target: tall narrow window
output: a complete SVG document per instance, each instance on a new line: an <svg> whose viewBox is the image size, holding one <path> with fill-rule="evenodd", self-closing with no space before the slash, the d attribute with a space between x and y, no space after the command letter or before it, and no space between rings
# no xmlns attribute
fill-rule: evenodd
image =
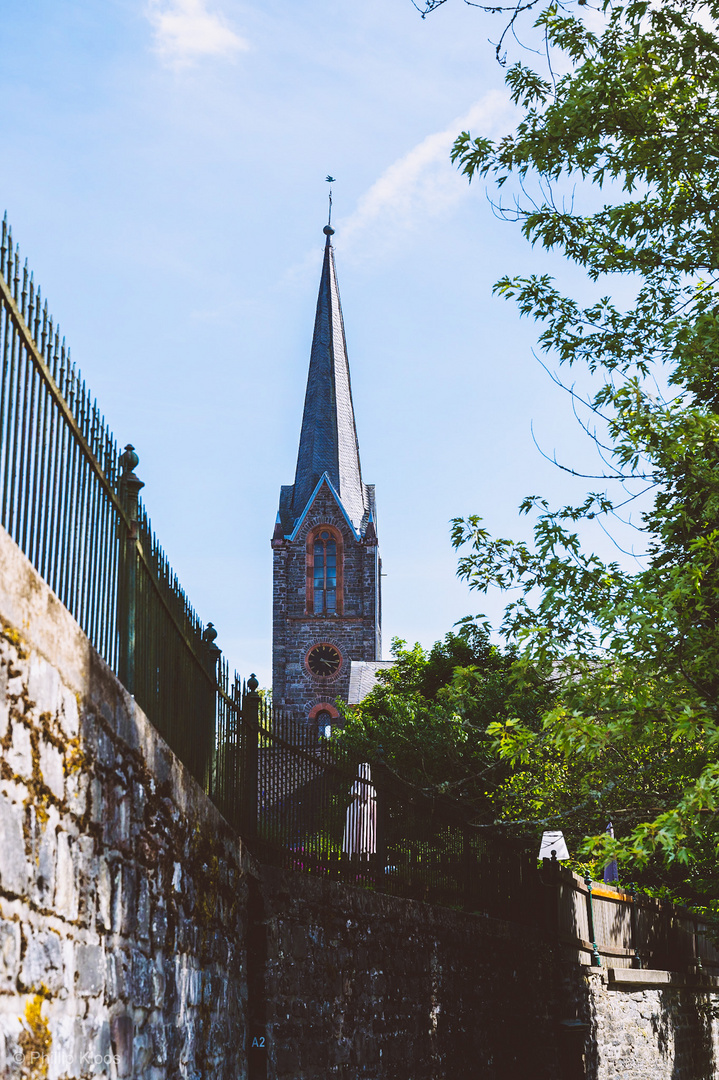
<svg viewBox="0 0 719 1080"><path fill-rule="evenodd" d="M306 612L318 616L340 616L344 613L343 590L343 566L344 556L343 539L341 531L331 524L319 524L308 533L306 540Z"/></svg>
<svg viewBox="0 0 719 1080"><path fill-rule="evenodd" d="M328 530L322 530L316 536L314 542L313 567L313 606L315 614L335 614L337 610L337 543Z"/></svg>

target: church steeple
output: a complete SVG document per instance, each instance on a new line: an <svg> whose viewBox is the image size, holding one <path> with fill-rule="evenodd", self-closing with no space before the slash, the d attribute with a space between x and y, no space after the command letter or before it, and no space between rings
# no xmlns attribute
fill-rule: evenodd
<svg viewBox="0 0 719 1080"><path fill-rule="evenodd" d="M283 525L290 531L305 510L320 480L326 474L356 532L360 534L366 525L370 507L369 494L362 480L343 320L331 238L335 230L328 224L324 229L326 243L315 320L296 471L291 497L282 508Z"/></svg>
<svg viewBox="0 0 719 1080"><path fill-rule="evenodd" d="M294 484L282 486L278 514L271 541L273 553L273 702L294 717L303 717L320 732L341 722L336 700L348 701L352 663L376 663L381 657L381 562L378 545L374 486L362 481L344 329L331 240L334 231L329 223L324 230L326 238Z"/></svg>

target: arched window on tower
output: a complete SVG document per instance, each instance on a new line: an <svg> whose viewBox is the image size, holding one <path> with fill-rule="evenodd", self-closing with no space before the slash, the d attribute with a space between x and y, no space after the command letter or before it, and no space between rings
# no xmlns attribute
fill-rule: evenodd
<svg viewBox="0 0 719 1080"><path fill-rule="evenodd" d="M316 615L333 615L342 613L342 544L340 534L332 526L319 526L308 535L307 554L307 610Z"/></svg>
<svg viewBox="0 0 719 1080"><path fill-rule="evenodd" d="M329 711L325 709L320 711L316 717L316 722L319 735L327 739L331 737L333 726L333 719Z"/></svg>

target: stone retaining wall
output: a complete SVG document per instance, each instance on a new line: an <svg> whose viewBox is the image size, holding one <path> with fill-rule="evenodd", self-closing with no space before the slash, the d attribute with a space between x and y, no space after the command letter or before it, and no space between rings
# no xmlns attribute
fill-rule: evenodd
<svg viewBox="0 0 719 1080"><path fill-rule="evenodd" d="M0 547L0 1076L33 1080L101 1076L158 1080L175 1077L239 1080L244 1075L246 990L244 964L246 889L245 859L240 845L207 798L87 642L76 624L4 533Z"/></svg>
<svg viewBox="0 0 719 1080"><path fill-rule="evenodd" d="M713 1080L719 1076L719 979L650 971L599 969L568 962L544 937L512 924L365 891L305 875L263 867L262 888L267 935L267 970L269 1075L278 1080L323 1080L330 1077L375 1080L508 1080L527 1076L557 1080Z"/></svg>
<svg viewBox="0 0 719 1080"><path fill-rule="evenodd" d="M558 1080L558 1064L555 1019L561 1008L555 955L545 942L511 924L353 888L314 877L265 867L261 875L267 933L268 1040L271 1076L281 1080L323 1080L330 1077L376 1080L469 1080L474 1077L502 1080L531 1075L539 1080Z"/></svg>

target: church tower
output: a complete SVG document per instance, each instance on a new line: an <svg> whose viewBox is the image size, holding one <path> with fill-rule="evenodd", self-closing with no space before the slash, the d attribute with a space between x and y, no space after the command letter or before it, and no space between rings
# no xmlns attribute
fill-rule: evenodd
<svg viewBox="0 0 719 1080"><path fill-rule="evenodd" d="M324 229L326 238L294 485L281 487L279 510L272 540L274 585L273 600L273 701L278 708L323 730L337 718L336 699L347 701L351 660L374 661L381 657L380 626L381 561L378 554L374 488L362 480L343 321L331 239L334 231L329 224Z"/></svg>

